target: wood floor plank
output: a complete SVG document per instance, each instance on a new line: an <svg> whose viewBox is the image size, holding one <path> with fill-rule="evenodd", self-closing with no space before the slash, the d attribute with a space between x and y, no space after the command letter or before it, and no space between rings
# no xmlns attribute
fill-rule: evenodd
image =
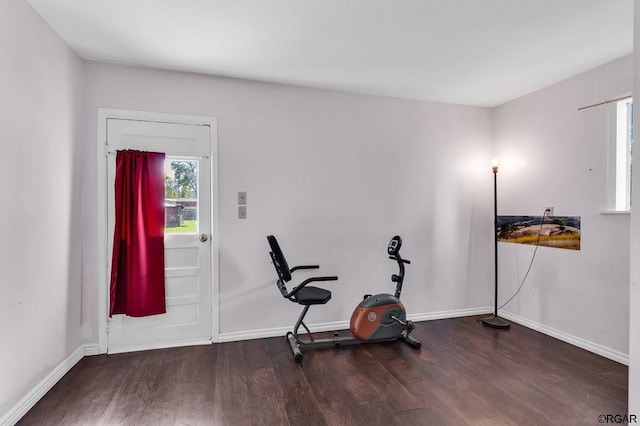
<svg viewBox="0 0 640 426"><path fill-rule="evenodd" d="M215 345L213 346L199 346L191 348L183 348L190 353L185 353L183 357L185 362L179 382L178 392L184 396L175 408L176 412L175 424L188 426L211 425L215 412L215 406L213 402L215 397L217 371L214 366L217 365L218 353L221 346Z"/></svg>
<svg viewBox="0 0 640 426"><path fill-rule="evenodd" d="M230 344L220 345L219 354L216 364L212 366L216 371L216 380L214 397L212 402L214 406L214 414L213 423L223 425L251 425L250 402L247 379L247 368L245 362L244 342L229 342Z"/></svg>
<svg viewBox="0 0 640 426"><path fill-rule="evenodd" d="M299 422L305 420L315 424L323 424L318 422L318 418L324 419L320 411L320 407L317 400L312 387L305 372L305 367L309 365L308 363L301 364L293 363L287 353L278 352L273 354L274 366L274 371L283 391L283 396L285 400L285 410L289 419L294 423L300 424Z"/></svg>
<svg viewBox="0 0 640 426"><path fill-rule="evenodd" d="M598 414L623 414L627 412L628 367L515 324L508 330L493 330L482 326L477 316L417 323L414 336L424 344L418 352L402 342L350 346L304 352L304 362L296 364L284 337L84 358L43 397L20 421L20 425L319 425L522 425L555 424L571 425L596 424Z"/></svg>
<svg viewBox="0 0 640 426"><path fill-rule="evenodd" d="M157 378L161 372L162 358L166 352L163 351L145 351L142 355L141 363L136 368L131 370L119 385L117 390L106 409L101 417L100 423L105 424L140 424L140 420L147 405L152 401L152 397Z"/></svg>

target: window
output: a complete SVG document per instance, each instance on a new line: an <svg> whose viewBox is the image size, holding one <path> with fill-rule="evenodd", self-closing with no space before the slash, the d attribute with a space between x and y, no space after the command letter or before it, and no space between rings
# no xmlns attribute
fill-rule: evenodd
<svg viewBox="0 0 640 426"><path fill-rule="evenodd" d="M610 113L610 139L609 162L609 191L608 202L610 210L623 212L630 211L631 205L631 184L632 164L631 166L633 139L633 105L632 98L631 97L612 103Z"/></svg>
<svg viewBox="0 0 640 426"><path fill-rule="evenodd" d="M198 232L198 162L194 161L175 159L167 159L165 162L165 233L179 233L181 234Z"/></svg>

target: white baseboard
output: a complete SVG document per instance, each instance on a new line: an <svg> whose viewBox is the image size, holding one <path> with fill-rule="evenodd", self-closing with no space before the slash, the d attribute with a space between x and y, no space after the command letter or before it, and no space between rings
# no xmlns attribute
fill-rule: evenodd
<svg viewBox="0 0 640 426"><path fill-rule="evenodd" d="M86 344L79 347L64 360L10 410L0 418L0 426L13 426L74 366L85 356L97 355L100 353L98 344ZM517 315L501 311L500 315L509 320L563 341L625 365L629 365L629 355L569 334ZM275 327L277 328L260 329L237 332L221 333L215 341L226 342L284 336L292 327ZM491 307L485 307L461 309L419 314L410 314L407 318L413 321L426 321L467 316L488 314L492 312ZM324 331L343 330L349 328L349 321L339 321L309 325L313 331ZM210 344L210 340L205 342L191 342L185 344Z"/></svg>
<svg viewBox="0 0 640 426"><path fill-rule="evenodd" d="M629 355L625 354L604 346L569 334L517 315L506 312L500 312L501 316L514 322L573 345L597 354L625 365L629 365ZM276 328L260 329L237 332L220 333L218 342L226 342L285 336L293 327L278 327ZM408 315L408 319L415 321L425 321L468 316L491 314L493 309L489 306L474 308L469 308ZM309 325L310 329L314 332L317 332L349 329L349 321L332 322L313 324Z"/></svg>
<svg viewBox="0 0 640 426"><path fill-rule="evenodd" d="M93 343L95 344L85 344L84 347L84 356L88 356L99 355L100 353L100 349L98 343Z"/></svg>
<svg viewBox="0 0 640 426"><path fill-rule="evenodd" d="M629 364L629 355L590 341L580 338L545 325L511 313L502 311L498 314L504 318L529 328L550 336L588 351L612 360L628 366Z"/></svg>
<svg viewBox="0 0 640 426"><path fill-rule="evenodd" d="M81 345L66 358L43 379L26 395L5 414L0 419L0 426L13 426L76 364L85 356L90 355L97 354L97 345Z"/></svg>
<svg viewBox="0 0 640 426"><path fill-rule="evenodd" d="M115 354L133 352L149 350L170 348L177 347L193 346L204 345L208 345L212 344L212 340L209 339L201 340L188 340L180 342L174 342L170 344L163 343L153 344L131 345L127 345L115 346L109 347L107 353L110 354ZM98 351L98 345L95 345Z"/></svg>
<svg viewBox="0 0 640 426"><path fill-rule="evenodd" d="M219 342L226 342L246 340L275 337L282 337L286 335L286 333L292 330L293 326L287 326L283 327L250 330L244 331L223 333L219 334L218 339ZM318 332L349 329L349 321L338 321L336 322L309 324L309 328L314 332Z"/></svg>
<svg viewBox="0 0 640 426"><path fill-rule="evenodd" d="M432 313L415 314L411 314L407 315L408 319L412 321L426 321L451 318L456 318L468 316L491 314L492 309L489 305L484 307L472 308L468 308L452 310L431 312Z"/></svg>
<svg viewBox="0 0 640 426"><path fill-rule="evenodd" d="M220 333L218 341L223 342L238 341L274 337L283 337L288 332L292 330L291 326L272 328L251 330L238 332ZM479 308L471 308L420 314L411 314L407 316L409 320L416 321L423 321L486 314L491 312L491 307L481 307ZM345 330L349 328L349 320L314 324L309 324L309 328L314 332L319 332L339 330Z"/></svg>

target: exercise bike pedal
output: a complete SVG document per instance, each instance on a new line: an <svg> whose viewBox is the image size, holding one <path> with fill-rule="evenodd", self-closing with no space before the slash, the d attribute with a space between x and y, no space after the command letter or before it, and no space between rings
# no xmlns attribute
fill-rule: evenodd
<svg viewBox="0 0 640 426"><path fill-rule="evenodd" d="M411 336L409 335L410 331L403 331L403 332L400 337L401 340L405 341L408 345L414 349L421 349L422 343Z"/></svg>

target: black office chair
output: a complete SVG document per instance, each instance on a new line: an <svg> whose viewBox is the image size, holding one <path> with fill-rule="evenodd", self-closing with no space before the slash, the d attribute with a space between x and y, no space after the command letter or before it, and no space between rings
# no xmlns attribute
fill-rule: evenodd
<svg viewBox="0 0 640 426"><path fill-rule="evenodd" d="M296 286L290 291L287 290L286 283L291 281L293 272L297 270L308 269L318 269L320 265L306 265L296 266L290 269L287 262L277 241L273 235L268 235L267 239L271 249L270 254L272 261L278 276L277 285L281 293L286 299L304 306L303 310L298 319L292 333L296 341L300 342L298 335L298 329L302 325L309 335L312 342L313 338L310 331L303 321L305 316L311 305L315 305L326 304L331 298L331 292L325 289L307 285L313 282L332 281L337 280L338 276L328 276L312 277L305 280Z"/></svg>

